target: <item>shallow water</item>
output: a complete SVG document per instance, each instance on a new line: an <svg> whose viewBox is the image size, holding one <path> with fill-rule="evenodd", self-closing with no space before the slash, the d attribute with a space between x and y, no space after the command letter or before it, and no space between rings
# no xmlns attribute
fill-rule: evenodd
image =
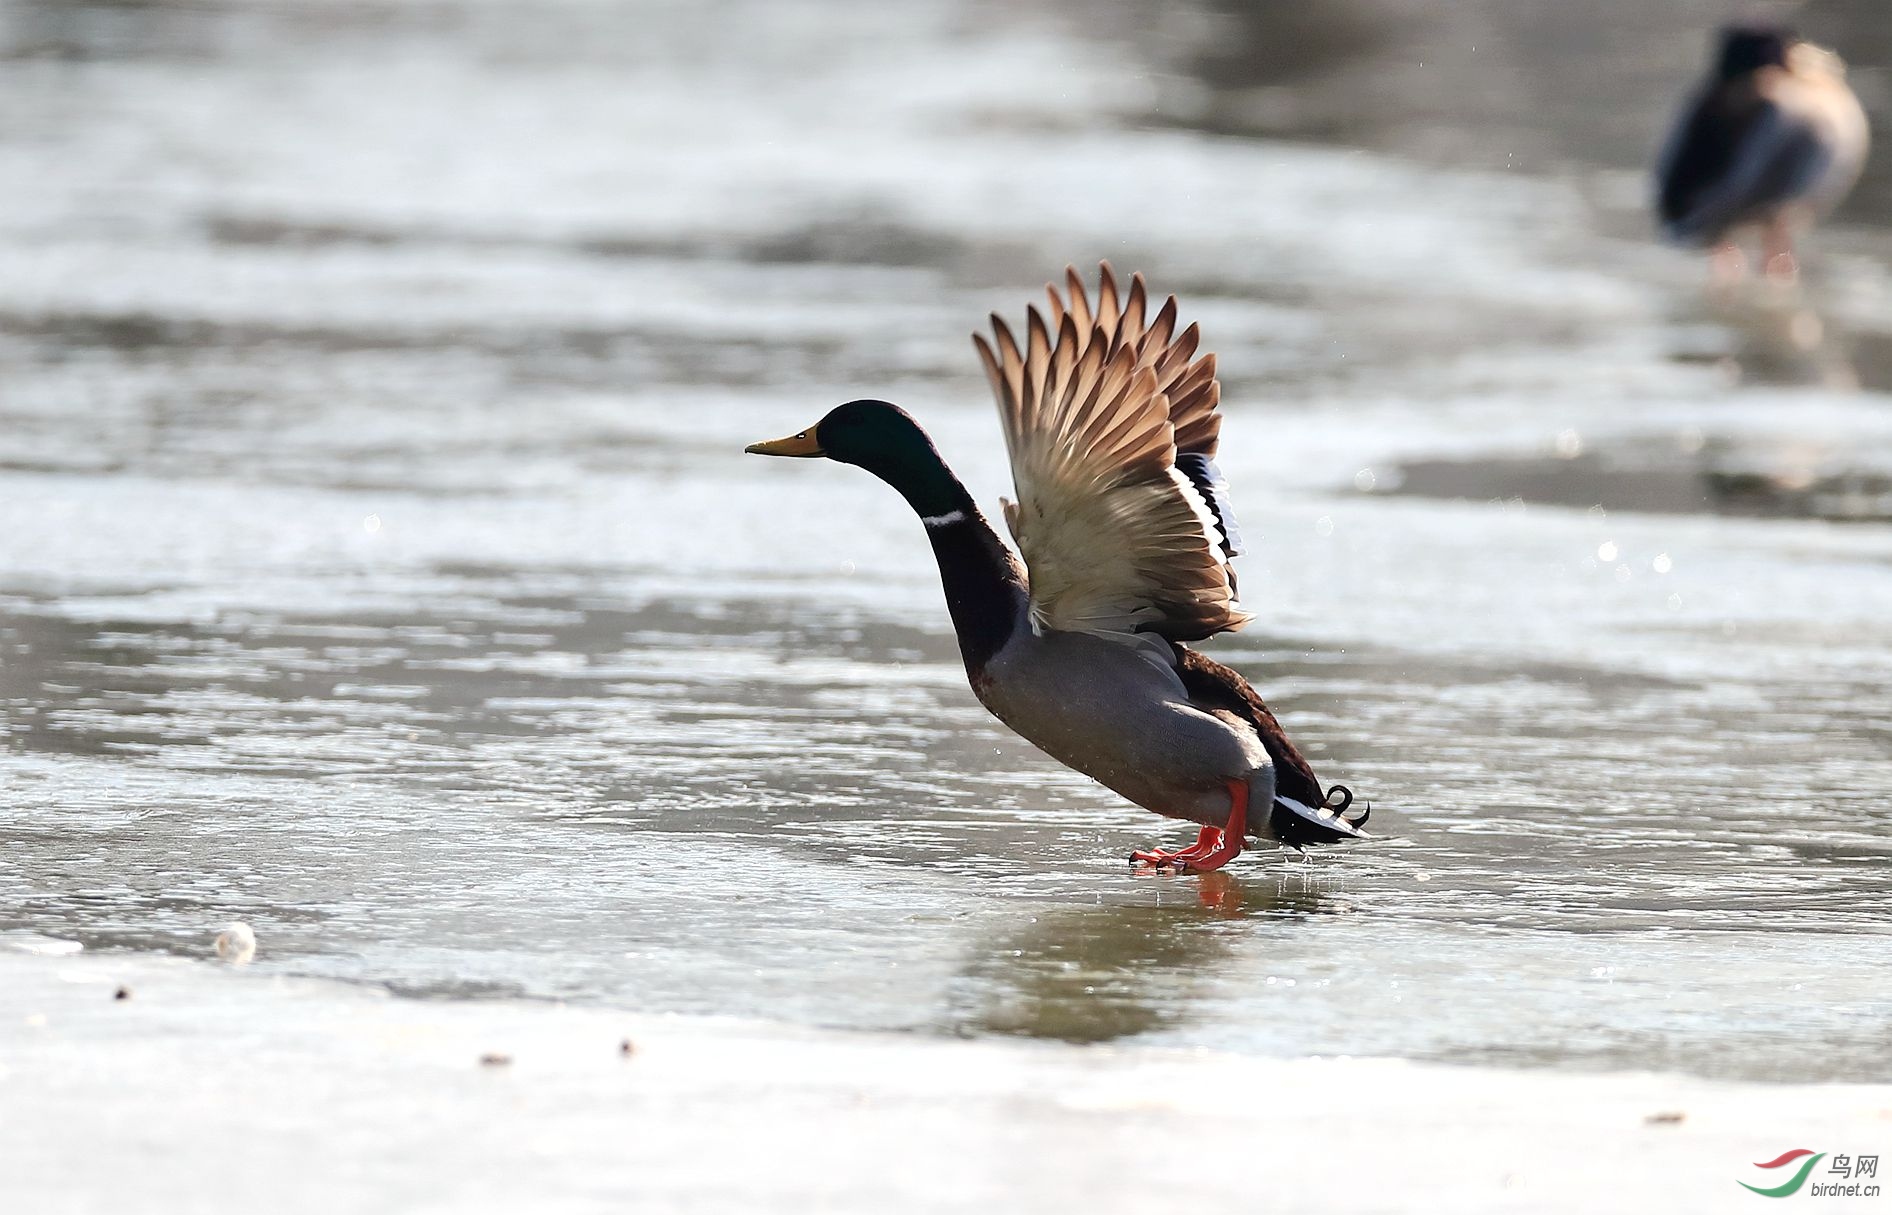
<svg viewBox="0 0 1892 1215"><path fill-rule="evenodd" d="M810 2L731 5L711 29L692 6L172 5L17 5L0 31L0 177L29 184L0 215L0 840L0 927L119 949L195 952L232 916L257 926L263 971L332 976L437 999L508 995L934 1034L1001 1034L1814 1080L1892 1075L1884 956L1892 915L1892 419L1885 233L1843 224L1826 235L1805 290L1705 299L1694 260L1647 245L1626 150L1674 89L1646 51L1587 116L1550 105L1509 133L1525 164L1468 156L1485 104L1400 106L1347 84L1402 53L1339 22L1330 59L1219 76L1227 16L1179 6L1152 40L1145 6L902 6L896 16ZM744 458L744 442L801 428L838 400L880 394L914 410L985 502L1007 490L997 429L965 334L991 309L1014 314L1063 264L1102 256L1180 294L1222 358L1226 462L1252 549L1241 575L1258 623L1213 648L1252 677L1322 772L1374 802L1375 844L1301 859L1266 850L1202 879L1131 875L1126 852L1183 834L1029 751L967 692L919 526L856 469ZM1644 12L1643 40L1692 65L1697 5ZM1529 79L1564 35L1532 27L1502 39L1506 79ZM1465 6L1412 18L1416 48L1451 41Z"/></svg>

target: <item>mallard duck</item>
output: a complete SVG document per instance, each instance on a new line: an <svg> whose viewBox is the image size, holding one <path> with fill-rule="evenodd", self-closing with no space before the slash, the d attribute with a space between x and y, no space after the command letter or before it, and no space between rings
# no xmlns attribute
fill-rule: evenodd
<svg viewBox="0 0 1892 1215"><path fill-rule="evenodd" d="M1029 309L1023 346L995 314L992 341L973 337L999 405L1017 496L1002 512L1024 561L1014 557L913 417L892 403L867 399L843 403L806 431L746 448L757 455L825 458L862 467L895 488L919 516L933 547L972 691L992 714L1041 750L1146 809L1201 826L1193 844L1131 853L1134 865L1209 872L1237 857L1250 835L1297 846L1359 838L1365 817L1344 785L1324 791L1310 766L1242 675L1186 645L1245 625L1231 563L1241 550L1226 481L1214 462L1221 424L1214 355L1197 356L1198 326L1178 331L1174 296L1150 317L1145 282L1138 274L1123 298L1106 262L1094 305L1075 270L1067 271L1066 295L1048 286L1049 314Z"/></svg>
<svg viewBox="0 0 1892 1215"><path fill-rule="evenodd" d="M1780 278L1795 273L1794 232L1835 207L1857 181L1869 147L1867 120L1837 55L1802 41L1783 27L1737 24L1721 31L1710 75L1684 107L1662 153L1658 168L1658 210L1665 235L1678 243L1712 247L1717 265L1738 274L1742 259L1735 242L1747 229L1760 231L1764 269Z"/></svg>

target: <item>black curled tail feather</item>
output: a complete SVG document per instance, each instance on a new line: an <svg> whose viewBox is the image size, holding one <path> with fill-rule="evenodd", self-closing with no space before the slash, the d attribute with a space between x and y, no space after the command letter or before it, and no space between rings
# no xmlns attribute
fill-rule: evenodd
<svg viewBox="0 0 1892 1215"><path fill-rule="evenodd" d="M1367 837L1360 829L1370 815L1370 807L1362 807L1357 816L1343 813L1352 803L1351 791L1345 786L1336 785L1329 792L1326 800L1310 809L1299 804L1286 804L1277 797L1270 820L1270 829L1280 841L1296 848L1304 848L1309 845L1334 843ZM1338 805L1333 804L1336 793L1344 796Z"/></svg>
<svg viewBox="0 0 1892 1215"><path fill-rule="evenodd" d="M1356 809L1353 805L1355 799L1350 787L1339 784L1329 787L1320 808L1329 809L1355 827L1363 826L1369 820L1372 808L1370 803L1364 803Z"/></svg>

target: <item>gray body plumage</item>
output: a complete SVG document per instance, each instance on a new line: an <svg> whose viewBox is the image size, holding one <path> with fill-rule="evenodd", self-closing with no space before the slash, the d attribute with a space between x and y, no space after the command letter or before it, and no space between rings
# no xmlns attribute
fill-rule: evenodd
<svg viewBox="0 0 1892 1215"><path fill-rule="evenodd" d="M997 718L1045 752L1139 805L1165 816L1216 827L1228 820L1231 800L1225 781L1244 780L1250 787L1250 805L1265 811L1274 798L1274 773L1268 752L1253 727L1227 714L1194 706L1178 674L1159 657L1167 648L1145 650L1088 634L1052 631L1039 633L1020 628L973 682L976 695ZM1249 834L1267 836L1268 814L1259 811L1249 819Z"/></svg>

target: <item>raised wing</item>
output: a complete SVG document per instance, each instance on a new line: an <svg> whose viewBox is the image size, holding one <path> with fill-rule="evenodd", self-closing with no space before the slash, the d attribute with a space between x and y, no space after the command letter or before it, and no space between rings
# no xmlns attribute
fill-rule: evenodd
<svg viewBox="0 0 1892 1215"><path fill-rule="evenodd" d="M1200 337L1195 324L1176 335L1176 300L1171 296L1153 318L1146 318L1148 293L1139 274L1122 300L1109 264L1103 264L1095 308L1074 269L1067 271L1067 298L1049 286L1049 319L1031 308L1022 349L1003 320L994 315L994 343L974 335L1000 408L1018 500L1005 503L1005 517L1029 569L1032 620L1039 629L1086 632L1131 641L1142 632L1184 642L1239 628L1250 618L1239 610L1230 559L1239 551L1223 479L1213 463L1220 427L1214 355L1194 357Z"/></svg>

